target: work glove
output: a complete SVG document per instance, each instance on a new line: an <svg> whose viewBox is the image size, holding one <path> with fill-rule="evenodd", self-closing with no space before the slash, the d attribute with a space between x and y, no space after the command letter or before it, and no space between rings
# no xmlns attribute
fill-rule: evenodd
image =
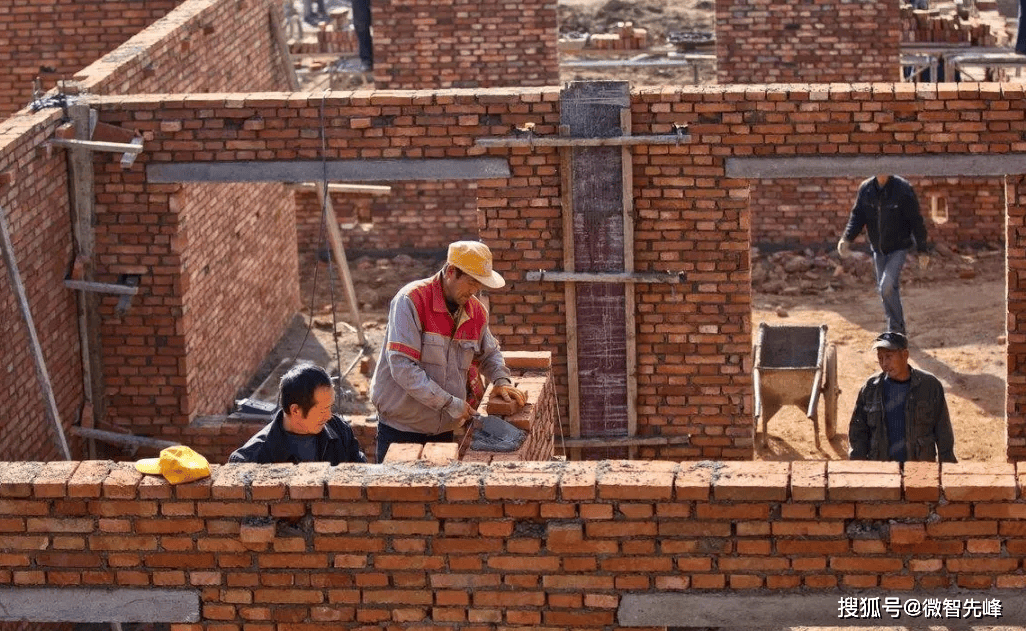
<svg viewBox="0 0 1026 631"><path fill-rule="evenodd" d="M523 406L526 402L526 395L521 391L510 385L495 385L493 389L494 394L499 395L505 402L510 402L515 400L518 406Z"/></svg>
<svg viewBox="0 0 1026 631"><path fill-rule="evenodd" d="M443 409L455 420L461 424L473 416L476 411L467 402L453 395L449 403Z"/></svg>
<svg viewBox="0 0 1026 631"><path fill-rule="evenodd" d="M929 265L931 258L929 254L919 254L918 259L919 269L922 271L926 270Z"/></svg>
<svg viewBox="0 0 1026 631"><path fill-rule="evenodd" d="M846 258L851 254L850 246L850 242L847 240L842 238L837 245L837 252L841 258Z"/></svg>

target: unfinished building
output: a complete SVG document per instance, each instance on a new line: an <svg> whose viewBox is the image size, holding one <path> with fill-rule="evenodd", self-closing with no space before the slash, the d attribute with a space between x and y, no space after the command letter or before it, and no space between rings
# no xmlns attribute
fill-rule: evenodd
<svg viewBox="0 0 1026 631"><path fill-rule="evenodd" d="M173 629L440 628L595 628L842 624L841 598L857 593L924 601L960 594L958 619L1026 625L1015 596L1026 577L1020 458L1026 451L1026 277L1026 87L1020 83L795 83L629 88L621 82L554 86L554 2L517 10L535 22L465 40L450 33L464 24L501 26L490 3L452 3L452 19L426 20L439 2L382 2L379 40L457 42L456 47L402 45L375 60L381 91L288 91L288 68L274 28L275 1L189 0L73 77L78 98L16 113L0 124L0 203L6 273L0 280L1 388L13 405L0 446L0 620L31 622L169 622ZM215 464L245 435L241 428L195 428L195 416L228 403L298 308L297 202L289 183L318 180L325 171L330 181L459 180L471 184L479 238L490 245L509 288L489 296L493 330L506 350L551 354L550 369L537 386L540 414L575 439L581 461L372 465L215 465L211 478L177 486L137 473L131 463L87 459L71 428L98 420L131 433L200 445ZM1000 182L1007 265L1008 463L753 462L750 248L757 217L749 202L762 181L816 175L827 179L878 170ZM389 72L402 83L411 50L449 84L389 85ZM823 10L897 17L891 3L821 3ZM540 77L519 87L487 85L490 69L508 66ZM802 30L801 6L765 3L764 13ZM720 21L752 11L752 2L718 0ZM839 40L859 36L846 22L830 22ZM900 65L885 48L879 68ZM534 123L527 137L509 131Z"/></svg>

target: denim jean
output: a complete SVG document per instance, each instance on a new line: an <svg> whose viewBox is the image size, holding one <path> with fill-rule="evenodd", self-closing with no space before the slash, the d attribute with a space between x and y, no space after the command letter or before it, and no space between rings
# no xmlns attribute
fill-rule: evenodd
<svg viewBox="0 0 1026 631"><path fill-rule="evenodd" d="M900 276L907 257L908 249L900 249L884 255L874 250L872 254L875 269L878 291L882 301L887 322L887 330L906 334L904 315L900 297Z"/></svg>
<svg viewBox="0 0 1026 631"><path fill-rule="evenodd" d="M379 421L377 426L376 449L376 463L382 463L390 445L394 443L404 443L425 444L429 442L452 442L454 437L454 431L433 435L401 431Z"/></svg>
<svg viewBox="0 0 1026 631"><path fill-rule="evenodd" d="M373 66L373 44L371 30L371 0L352 0L352 20L359 47L359 56L362 62L368 66Z"/></svg>
<svg viewBox="0 0 1026 631"><path fill-rule="evenodd" d="M1017 29L1017 33L1015 45L1015 50L1022 54L1026 54L1026 24L1023 23L1024 17L1026 17L1026 0L1019 0L1019 5Z"/></svg>

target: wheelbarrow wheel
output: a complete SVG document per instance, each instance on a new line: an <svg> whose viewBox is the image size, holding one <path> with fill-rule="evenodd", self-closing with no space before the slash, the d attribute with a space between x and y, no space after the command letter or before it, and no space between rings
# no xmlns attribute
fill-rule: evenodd
<svg viewBox="0 0 1026 631"><path fill-rule="evenodd" d="M824 371L823 396L825 415L825 428L828 439L834 439L836 431L838 399L841 391L838 384L837 350L835 344L830 344L827 348L824 360Z"/></svg>

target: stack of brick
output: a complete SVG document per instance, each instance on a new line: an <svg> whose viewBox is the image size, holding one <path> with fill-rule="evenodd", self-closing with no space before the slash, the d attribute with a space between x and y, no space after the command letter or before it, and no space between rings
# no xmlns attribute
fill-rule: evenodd
<svg viewBox="0 0 1026 631"><path fill-rule="evenodd" d="M913 10L910 5L903 5L901 11L901 19L903 27L903 42L958 43L964 42L976 46L988 47L997 45L997 38L991 31L990 25L982 22L973 24L964 22L956 15L941 15L934 12Z"/></svg>
<svg viewBox="0 0 1026 631"><path fill-rule="evenodd" d="M354 54L358 52L358 45L354 30L350 27L339 28L336 24L321 24L315 34L297 41L290 42L289 49L293 55L328 54L332 53L347 54Z"/></svg>
<svg viewBox="0 0 1026 631"><path fill-rule="evenodd" d="M498 462L551 461L555 453L554 436L558 431L554 381L551 376L551 352L504 352L504 359L511 370L516 387L525 393L528 403L521 408L514 403L504 401L493 394L491 386L485 394L487 414L499 416L527 434L523 442L517 450L510 452L481 451L470 448L473 440L473 435L466 439L462 461L483 463Z"/></svg>
<svg viewBox="0 0 1026 631"><path fill-rule="evenodd" d="M619 22L614 33L592 35L588 41L590 47L599 50L636 50L648 48L647 29L635 28L632 22Z"/></svg>

